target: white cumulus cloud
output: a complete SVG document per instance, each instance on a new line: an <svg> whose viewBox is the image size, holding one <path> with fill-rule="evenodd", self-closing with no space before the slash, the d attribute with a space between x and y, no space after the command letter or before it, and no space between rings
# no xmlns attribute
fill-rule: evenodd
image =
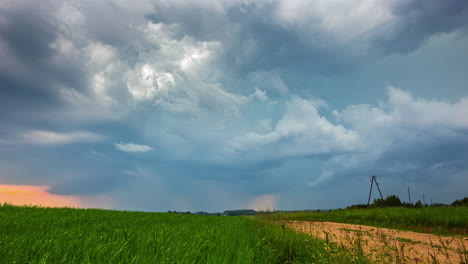
<svg viewBox="0 0 468 264"><path fill-rule="evenodd" d="M340 125L334 125L318 113L315 101L301 98L297 96L293 96L286 104L287 108L287 112L276 124L273 130L266 133L250 132L244 135L236 137L229 142L229 146L236 152L250 152L254 150L264 150L265 154L260 156L266 158L279 158L336 152L344 152L356 149L357 135L353 130L349 130Z"/></svg>
<svg viewBox="0 0 468 264"><path fill-rule="evenodd" d="M468 120L468 97L461 98L456 102L451 102L436 100L429 100L416 97L409 92L390 86L387 90L388 100L379 106L373 106L364 104L347 106L343 111L334 111L333 115L337 118L338 123L356 132L357 139L356 143L359 147L359 151L355 151L341 155L337 155L328 161L328 169L317 179L311 182L312 187L336 176L326 173L334 169L336 175L364 167L370 168L375 167L390 175L405 174L427 167L431 170L442 168L441 164L449 162L457 163L459 150L453 149L455 143L461 146L467 142ZM437 149L440 153L427 151Z"/></svg>
<svg viewBox="0 0 468 264"><path fill-rule="evenodd" d="M132 143L131 142L127 143L119 142L121 143L114 143L114 146L119 150L126 152L133 153L137 153L148 152L152 150L153 150L153 148L149 146L145 145L140 145Z"/></svg>

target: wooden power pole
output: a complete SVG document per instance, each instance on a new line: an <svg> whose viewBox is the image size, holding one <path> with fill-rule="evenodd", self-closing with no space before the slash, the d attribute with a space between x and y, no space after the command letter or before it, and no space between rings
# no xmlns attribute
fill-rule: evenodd
<svg viewBox="0 0 468 264"><path fill-rule="evenodd" d="M379 185L377 181L375 176L373 176L374 178L374 180L378 189L379 193L381 197L381 199L384 199L379 187Z"/></svg>
<svg viewBox="0 0 468 264"><path fill-rule="evenodd" d="M408 187L408 196L409 202L411 205L411 200L410 191L410 187Z"/></svg>
<svg viewBox="0 0 468 264"><path fill-rule="evenodd" d="M370 202L370 201L372 190L374 178L374 175L371 179L371 183L369 195L368 200L367 206L369 206Z"/></svg>
<svg viewBox="0 0 468 264"><path fill-rule="evenodd" d="M374 180L378 190L382 200L383 199L384 199L380 189L379 186L378 181L377 183L376 177L374 174L371 179L371 183L369 195L368 200L367 206L369 206L370 202L370 201L372 190L373 184L374 182Z"/></svg>

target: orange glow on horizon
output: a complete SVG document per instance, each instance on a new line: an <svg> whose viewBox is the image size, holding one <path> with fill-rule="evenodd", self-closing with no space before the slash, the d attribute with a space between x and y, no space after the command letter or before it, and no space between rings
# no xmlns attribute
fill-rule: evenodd
<svg viewBox="0 0 468 264"><path fill-rule="evenodd" d="M19 185L0 185L0 203L10 203L16 205L31 205L53 207L83 207L84 205L80 200L80 196L57 195L51 194L47 191L50 189L50 186L41 186Z"/></svg>

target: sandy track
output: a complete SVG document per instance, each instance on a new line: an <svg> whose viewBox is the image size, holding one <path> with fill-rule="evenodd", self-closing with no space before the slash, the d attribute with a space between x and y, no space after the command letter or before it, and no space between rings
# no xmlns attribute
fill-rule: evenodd
<svg viewBox="0 0 468 264"><path fill-rule="evenodd" d="M446 237L429 234L374 227L359 225L330 222L287 221L285 221L281 224L283 224L297 231L306 233L328 241L348 248L355 251L360 245L364 253L371 259L379 263L468 263L468 239L460 237Z"/></svg>

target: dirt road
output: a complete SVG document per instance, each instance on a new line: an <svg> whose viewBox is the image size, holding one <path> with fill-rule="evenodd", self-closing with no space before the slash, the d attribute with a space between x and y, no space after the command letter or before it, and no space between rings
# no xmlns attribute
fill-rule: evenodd
<svg viewBox="0 0 468 264"><path fill-rule="evenodd" d="M343 246L352 250L358 250L361 248L365 255L378 263L459 263L468 264L468 239L460 237L445 237L429 234L366 226L329 222L286 221L281 223L297 231L309 234L335 244L339 246Z"/></svg>

